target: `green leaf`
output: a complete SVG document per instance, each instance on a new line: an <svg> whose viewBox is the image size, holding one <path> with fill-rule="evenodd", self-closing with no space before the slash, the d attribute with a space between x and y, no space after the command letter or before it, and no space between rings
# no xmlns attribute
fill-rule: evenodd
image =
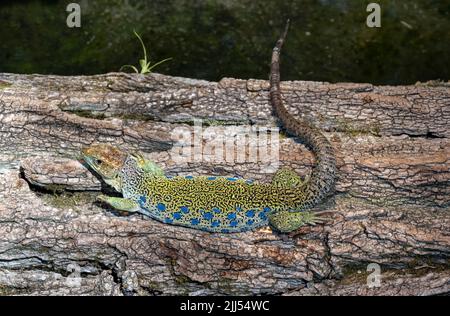
<svg viewBox="0 0 450 316"><path fill-rule="evenodd" d="M139 63L141 67L141 69L146 68L147 68L147 64L146 60L142 59L141 60L140 58Z"/></svg>
<svg viewBox="0 0 450 316"><path fill-rule="evenodd" d="M167 58L165 59L160 61L156 63L150 67L148 68L149 72L155 67L167 61L173 59L171 58Z"/></svg>
<svg viewBox="0 0 450 316"><path fill-rule="evenodd" d="M123 65L120 69L121 72L123 70L121 69L127 68L131 68L137 73L139 73L138 69L134 66L132 65Z"/></svg>
<svg viewBox="0 0 450 316"><path fill-rule="evenodd" d="M138 33L135 30L133 31L135 35L139 40L141 43L143 49L144 55L144 59L146 62L147 58L147 54L146 49L141 37L140 37Z"/></svg>

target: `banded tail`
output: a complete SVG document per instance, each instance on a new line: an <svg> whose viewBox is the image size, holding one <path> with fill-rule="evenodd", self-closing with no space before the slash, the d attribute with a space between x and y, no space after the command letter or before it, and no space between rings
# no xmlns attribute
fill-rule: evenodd
<svg viewBox="0 0 450 316"><path fill-rule="evenodd" d="M298 199L301 210L309 209L321 202L327 195L334 191L336 172L336 162L333 148L328 140L317 127L302 119L296 119L289 113L283 104L280 89L280 65L279 67L280 52L287 34L289 26L289 21L288 19L284 32L276 44L273 50L271 62L270 83L270 96L272 105L275 113L288 133L300 138L309 149L314 153L317 163L306 186L300 188L298 194L302 197Z"/></svg>

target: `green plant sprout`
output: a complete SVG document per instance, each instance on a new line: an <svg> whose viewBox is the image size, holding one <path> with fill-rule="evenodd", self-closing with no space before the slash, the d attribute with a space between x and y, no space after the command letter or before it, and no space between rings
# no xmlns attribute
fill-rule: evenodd
<svg viewBox="0 0 450 316"><path fill-rule="evenodd" d="M144 54L144 59L140 59L139 62L141 68L140 72L135 66L131 65L123 65L120 69L120 71L125 68L131 68L137 73L143 74L147 74L151 72L152 69L161 64L173 58L167 58L160 61L152 65L150 61L147 61L147 55L146 48L144 44L142 39L136 31L135 30L133 31L135 35L139 40L142 46Z"/></svg>

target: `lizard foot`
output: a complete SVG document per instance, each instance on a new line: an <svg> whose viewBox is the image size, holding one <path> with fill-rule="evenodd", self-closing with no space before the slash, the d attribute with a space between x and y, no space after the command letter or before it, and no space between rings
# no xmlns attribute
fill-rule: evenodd
<svg viewBox="0 0 450 316"><path fill-rule="evenodd" d="M310 225L314 226L323 223L327 220L319 216L320 215L313 212L296 212L294 213L287 210L273 213L268 216L270 225L276 230L283 233L287 233L296 230L301 227L306 225Z"/></svg>

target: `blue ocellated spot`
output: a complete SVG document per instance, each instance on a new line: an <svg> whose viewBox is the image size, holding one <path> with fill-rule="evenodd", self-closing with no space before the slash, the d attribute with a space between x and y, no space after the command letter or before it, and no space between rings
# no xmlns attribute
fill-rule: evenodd
<svg viewBox="0 0 450 316"><path fill-rule="evenodd" d="M144 205L145 204L147 200L146 196L143 195L139 197L139 203L140 205Z"/></svg>
<svg viewBox="0 0 450 316"><path fill-rule="evenodd" d="M233 219L230 223L230 227L236 227L238 225L238 221L234 220Z"/></svg>
<svg viewBox="0 0 450 316"><path fill-rule="evenodd" d="M253 225L254 221L255 220L248 220L246 223L246 225L250 226Z"/></svg>
<svg viewBox="0 0 450 316"><path fill-rule="evenodd" d="M165 211L166 209L166 207L164 203L158 203L157 205L157 209L160 211Z"/></svg>
<svg viewBox="0 0 450 316"><path fill-rule="evenodd" d="M229 230L227 229L222 229L221 232L224 233L229 233Z"/></svg>
<svg viewBox="0 0 450 316"><path fill-rule="evenodd" d="M181 219L182 215L180 212L176 212L172 214L173 218L177 220Z"/></svg>
<svg viewBox="0 0 450 316"><path fill-rule="evenodd" d="M229 220L233 220L236 219L236 213L229 213L227 216L227 217Z"/></svg>
<svg viewBox="0 0 450 316"><path fill-rule="evenodd" d="M174 177L172 176L166 176L167 179L172 179Z"/></svg>
<svg viewBox="0 0 450 316"><path fill-rule="evenodd" d="M254 181L252 180L246 180L246 183L249 184L253 184Z"/></svg>
<svg viewBox="0 0 450 316"><path fill-rule="evenodd" d="M221 212L220 208L216 207L215 207L211 210L215 213L220 213Z"/></svg>
<svg viewBox="0 0 450 316"><path fill-rule="evenodd" d="M250 210L245 213L247 217L254 217L255 214L253 210Z"/></svg>
<svg viewBox="0 0 450 316"><path fill-rule="evenodd" d="M211 212L206 212L203 214L203 218L207 220L211 220L214 216Z"/></svg>
<svg viewBox="0 0 450 316"><path fill-rule="evenodd" d="M219 220L216 220L212 221L211 225L212 227L216 227L220 226L220 221Z"/></svg>
<svg viewBox="0 0 450 316"><path fill-rule="evenodd" d="M227 180L231 181L235 181L238 179L234 177L228 177Z"/></svg>
<svg viewBox="0 0 450 316"><path fill-rule="evenodd" d="M170 218L165 218L164 222L165 220L165 223L172 224L173 222L174 221Z"/></svg>
<svg viewBox="0 0 450 316"><path fill-rule="evenodd" d="M181 206L180 208L181 212L185 214L189 213L189 208L186 206Z"/></svg>
<svg viewBox="0 0 450 316"><path fill-rule="evenodd" d="M211 176L206 179L210 180L214 180L217 178L215 176Z"/></svg>
<svg viewBox="0 0 450 316"><path fill-rule="evenodd" d="M265 213L264 212L260 212L258 216L261 218L259 219L266 220L267 218L267 217Z"/></svg>
<svg viewBox="0 0 450 316"><path fill-rule="evenodd" d="M242 210L240 206L236 206L236 211L238 211L238 212Z"/></svg>
<svg viewBox="0 0 450 316"><path fill-rule="evenodd" d="M272 211L271 210L271 208L269 207L264 207L263 211L266 212Z"/></svg>
<svg viewBox="0 0 450 316"><path fill-rule="evenodd" d="M191 224L194 225L198 225L200 222L201 221L197 218L193 218L192 220L191 218Z"/></svg>
<svg viewBox="0 0 450 316"><path fill-rule="evenodd" d="M185 175L185 179L193 179L194 177L190 175L186 176Z"/></svg>

